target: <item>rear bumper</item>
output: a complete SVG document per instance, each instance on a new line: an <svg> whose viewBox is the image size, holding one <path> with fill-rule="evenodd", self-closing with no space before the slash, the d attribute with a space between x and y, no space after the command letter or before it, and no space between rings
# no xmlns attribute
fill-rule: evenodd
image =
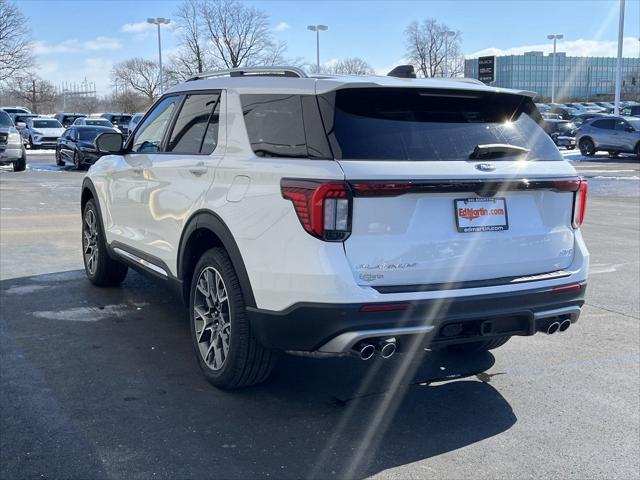
<svg viewBox="0 0 640 480"><path fill-rule="evenodd" d="M392 336L419 341L407 342L418 348L441 346L515 335L523 336L532 335L545 323L557 319L569 319L572 323L577 321L586 291L586 282L581 282L578 289L558 293L551 287L539 289L497 294L401 302L408 305L407 309L394 311L362 311L363 306L373 304L318 304L304 303L296 304L281 312L273 312L249 307L247 311L253 333L264 346L276 349L324 353L337 355L349 353L352 346L362 338ZM454 329L442 330L449 325L455 325ZM444 334L452 331L458 332L454 335Z"/></svg>
<svg viewBox="0 0 640 480"><path fill-rule="evenodd" d="M13 144L7 148L0 147L0 163L7 163L19 160L22 158L23 152L22 148L14 148Z"/></svg>

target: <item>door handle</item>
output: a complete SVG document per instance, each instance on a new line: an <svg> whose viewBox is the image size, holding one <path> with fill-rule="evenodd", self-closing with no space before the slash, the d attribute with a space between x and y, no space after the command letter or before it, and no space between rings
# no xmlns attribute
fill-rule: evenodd
<svg viewBox="0 0 640 480"><path fill-rule="evenodd" d="M198 177L208 172L208 167L205 166L203 162L201 162L196 165L192 167L189 168L189 172L194 175Z"/></svg>

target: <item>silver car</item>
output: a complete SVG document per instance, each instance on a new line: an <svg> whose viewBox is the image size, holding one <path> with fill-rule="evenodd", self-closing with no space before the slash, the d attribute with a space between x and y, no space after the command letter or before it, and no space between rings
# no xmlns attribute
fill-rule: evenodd
<svg viewBox="0 0 640 480"><path fill-rule="evenodd" d="M633 153L640 159L640 118L634 117L628 117L609 116L605 117L596 117L587 121L577 130L576 137L576 142L583 156L593 156L598 151L607 151L611 156L615 156L621 153Z"/></svg>

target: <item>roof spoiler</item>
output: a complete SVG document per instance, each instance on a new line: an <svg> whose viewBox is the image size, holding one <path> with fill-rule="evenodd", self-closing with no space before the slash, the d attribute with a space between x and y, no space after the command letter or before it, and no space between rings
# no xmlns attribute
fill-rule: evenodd
<svg viewBox="0 0 640 480"><path fill-rule="evenodd" d="M387 74L387 76L399 78L416 78L416 74L413 65L401 65L396 67Z"/></svg>

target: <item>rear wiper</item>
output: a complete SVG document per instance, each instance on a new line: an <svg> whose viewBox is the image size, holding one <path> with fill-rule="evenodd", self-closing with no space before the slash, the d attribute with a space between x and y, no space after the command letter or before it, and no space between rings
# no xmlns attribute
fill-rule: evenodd
<svg viewBox="0 0 640 480"><path fill-rule="evenodd" d="M505 144L485 144L483 145L477 145L469 156L469 159L474 160L486 160L502 158L503 157L524 155L530 152L530 149L513 145Z"/></svg>

